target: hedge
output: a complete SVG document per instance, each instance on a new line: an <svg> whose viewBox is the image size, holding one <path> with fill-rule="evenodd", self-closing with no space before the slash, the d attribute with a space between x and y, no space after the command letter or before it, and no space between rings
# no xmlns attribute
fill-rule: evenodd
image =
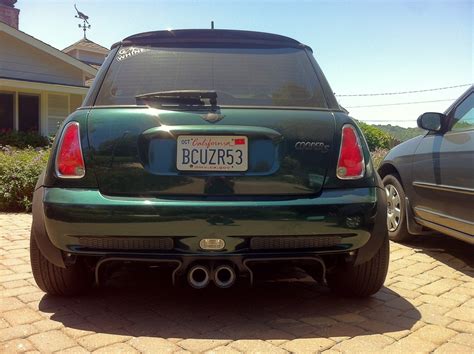
<svg viewBox="0 0 474 354"><path fill-rule="evenodd" d="M385 149L378 148L374 150L376 151L371 152L371 156L375 170L377 170L380 166L381 163L385 157L389 150Z"/></svg>
<svg viewBox="0 0 474 354"><path fill-rule="evenodd" d="M14 131L10 130L0 129L0 146L7 146L14 147L22 149L30 147L36 148L37 147L46 147L50 145L53 139L40 135L36 132L30 132Z"/></svg>
<svg viewBox="0 0 474 354"><path fill-rule="evenodd" d="M33 191L38 177L46 165L49 155L49 149L37 148L16 149L9 146L0 146L0 211L31 211Z"/></svg>
<svg viewBox="0 0 474 354"><path fill-rule="evenodd" d="M366 139L370 151L374 151L377 149L389 149L390 147L391 136L387 133L373 126L359 121L358 124L364 135Z"/></svg>

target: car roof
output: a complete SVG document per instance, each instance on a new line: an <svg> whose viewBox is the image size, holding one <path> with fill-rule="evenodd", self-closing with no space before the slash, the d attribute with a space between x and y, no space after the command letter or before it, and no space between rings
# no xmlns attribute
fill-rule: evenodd
<svg viewBox="0 0 474 354"><path fill-rule="evenodd" d="M176 47L176 45L189 47L206 45L210 45L220 47L264 47L281 48L285 47L302 48L306 48L312 51L311 48L291 38L280 35L262 32L237 30L217 29L180 29L178 30L172 30L145 32L137 34L127 37L121 41L114 44L111 48L112 49L118 46L145 45L149 45L161 47Z"/></svg>

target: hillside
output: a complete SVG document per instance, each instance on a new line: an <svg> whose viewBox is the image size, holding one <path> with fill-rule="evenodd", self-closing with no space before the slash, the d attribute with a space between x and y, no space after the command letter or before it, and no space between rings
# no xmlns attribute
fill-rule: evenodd
<svg viewBox="0 0 474 354"><path fill-rule="evenodd" d="M418 127L414 128L405 128L398 126L393 126L389 124L387 125L373 125L382 131L386 132L393 137L401 142L408 140L419 135L423 134L424 131Z"/></svg>

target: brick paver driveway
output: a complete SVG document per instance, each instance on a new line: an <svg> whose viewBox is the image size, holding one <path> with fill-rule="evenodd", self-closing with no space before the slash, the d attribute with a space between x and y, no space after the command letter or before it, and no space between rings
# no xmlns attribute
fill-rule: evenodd
<svg viewBox="0 0 474 354"><path fill-rule="evenodd" d="M187 288L173 288L166 277L152 273L145 274L129 271L121 271L103 287L84 297L76 298L55 298L46 295L35 286L30 270L28 248L31 216L26 214L0 214L0 313L0 353L29 351L50 352L60 351L77 353L91 351L114 353L125 352L273 352L398 352L402 353L431 352L474 353L474 314L473 247L446 237L421 237L407 247L392 243L390 272L385 287L372 298L361 300L335 298L326 290L295 271L276 281L261 282L253 288L240 287L229 290L208 289L198 292Z"/></svg>

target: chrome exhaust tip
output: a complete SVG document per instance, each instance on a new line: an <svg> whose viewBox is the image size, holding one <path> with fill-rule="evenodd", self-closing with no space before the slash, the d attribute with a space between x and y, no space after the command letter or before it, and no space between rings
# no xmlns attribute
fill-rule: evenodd
<svg viewBox="0 0 474 354"><path fill-rule="evenodd" d="M236 280L236 274L234 268L228 265L221 265L217 267L216 267L214 271L214 282L217 287L222 288L228 288L232 286L235 282Z"/></svg>
<svg viewBox="0 0 474 354"><path fill-rule="evenodd" d="M210 281L210 275L209 270L206 266L198 265L194 265L189 271L187 275L187 279L190 286L196 289L202 289L208 286L208 285Z"/></svg>

